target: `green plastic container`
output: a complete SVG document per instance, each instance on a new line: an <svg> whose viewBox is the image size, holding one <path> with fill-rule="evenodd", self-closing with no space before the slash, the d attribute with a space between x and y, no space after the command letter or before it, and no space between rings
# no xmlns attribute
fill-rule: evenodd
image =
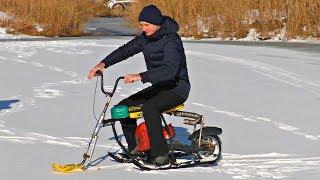
<svg viewBox="0 0 320 180"><path fill-rule="evenodd" d="M120 119L129 117L129 108L127 106L123 105L117 105L112 108L111 109L111 115L112 119Z"/></svg>

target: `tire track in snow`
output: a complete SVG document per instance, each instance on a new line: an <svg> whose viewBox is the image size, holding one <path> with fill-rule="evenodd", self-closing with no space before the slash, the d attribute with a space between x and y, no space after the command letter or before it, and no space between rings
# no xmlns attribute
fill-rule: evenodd
<svg viewBox="0 0 320 180"><path fill-rule="evenodd" d="M241 155L237 154L223 153L223 157L217 166L196 167L184 169L170 170L164 172L154 171L146 172L138 170L131 164L112 165L91 167L90 170L103 170L122 169L126 171L134 171L138 173L143 173L157 174L165 176L170 176L177 173L183 175L198 173L202 174L223 173L231 175L233 179L271 178L278 179L289 177L295 173L300 173L304 171L312 171L313 174L319 174L320 157L308 157L299 155L289 154L270 153L268 154L257 154ZM66 148L75 148L80 150L78 151L83 151L86 147L89 140L88 138L76 137L56 137L49 135L32 132L27 133L23 132L12 131L3 135L0 131L0 140L13 143L26 144L41 143L54 146L60 146ZM221 113L232 117L243 118L248 121L252 122L261 121L269 122L268 118L255 117L251 116L245 116L241 114L212 107L207 106L207 108L214 109L217 113ZM104 149L119 149L118 145L112 144L98 144L97 147ZM193 104L195 105L204 106L200 104Z"/></svg>
<svg viewBox="0 0 320 180"><path fill-rule="evenodd" d="M288 177L295 173L300 173L304 171L312 171L312 174L316 174L320 175L320 171L318 167L320 166L320 157L307 157L299 155L289 154L284 154L274 153L264 154L242 155L224 153L223 158L219 163L219 169L214 170L218 172L223 172L232 175L233 179L242 179L265 178L280 179Z"/></svg>
<svg viewBox="0 0 320 180"><path fill-rule="evenodd" d="M220 162L218 167L206 167L205 168L201 167L192 169L182 170L170 170L168 173L178 171L178 172L205 173L219 172L231 174L236 179L240 179L264 177L279 178L287 177L289 173L299 172L305 170L312 170L316 167L319 167L319 162L318 157L309 158L296 155L289 155L285 157L276 153L272 158L265 158L264 155L255 155L255 159L249 155L245 155L223 154L224 158ZM319 87L311 83L311 85L304 77L294 74L287 74L280 69L275 69L281 72L272 73L272 67L255 64L255 62L246 60L239 62L239 59L224 57L226 59L222 59L222 61L227 61L244 65L265 76L273 77L284 82L295 86L304 88L314 93L319 94ZM12 142L21 143L17 140L25 139L30 140L31 143L40 142L55 145L60 145L66 147L79 148L76 146L82 147L82 144L87 142L81 138L70 140L69 138L63 137L65 138L45 137L49 135L40 135L35 133L31 134L25 134L21 133L22 137L16 136ZM230 116L237 116L243 120L255 122L259 120L269 122L266 118L258 119L252 117L238 116L242 114L232 113L218 109L218 113L226 113ZM30 56L37 52L35 51L28 53L21 51L16 53L18 53L20 57ZM221 61L221 56L209 54L210 58ZM286 165L292 165L293 163L295 168L291 169L285 169ZM287 126L282 126L292 131L298 128ZM266 163L266 166L258 166L262 163ZM59 53L66 53L66 51L59 51ZM253 158L248 162L246 162L248 158ZM16 62L24 63L22 61L16 60ZM301 158L296 161L292 161L297 158ZM51 70L57 70L56 68L51 68ZM39 66L39 64L34 64L34 66ZM55 49L51 49L50 51L55 51ZM19 134L16 132L10 132L13 133ZM74 52L72 49L70 52ZM302 167L308 167L305 169ZM127 169L131 171L131 168ZM279 156L282 157L280 160Z"/></svg>
<svg viewBox="0 0 320 180"><path fill-rule="evenodd" d="M26 64L28 64L34 67L41 68L62 73L70 77L74 78L76 78L68 81L65 81L67 80L56 82L58 83L44 83L39 87L33 87L35 95L35 97L50 98L54 98L58 96L62 96L62 95L61 91L54 89L45 89L48 87L53 86L57 86L69 84L75 84L73 85L81 84L85 84L88 82L87 81L86 77L79 77L79 74L75 72L67 70L68 71L66 71L61 68L53 66L48 66L41 64L42 63L31 61L33 62L28 62L18 59L11 59L4 57L2 57L0 56L1 59L5 59L7 61L11 61Z"/></svg>
<svg viewBox="0 0 320 180"><path fill-rule="evenodd" d="M84 46L94 46L115 47L119 46L107 45L102 45L94 43L86 43L57 41L55 42L33 42L3 43L0 49L8 51L12 53L16 53L18 58L8 58L0 56L0 61L20 63L31 65L31 66L57 72L62 73L73 78L72 80L67 80L51 83L44 83L37 87L33 87L34 91L34 95L32 99L32 106L27 106L23 99L31 99L29 98L25 98L20 95L14 97L19 98L20 102L13 104L11 109L4 110L0 111L0 117L4 117L13 113L29 109L35 106L36 98L56 98L63 95L63 91L57 89L52 87L59 87L72 84L73 85L85 84L89 81L84 77L79 77L78 73L71 71L67 71L55 66L45 65L39 62L33 61L29 62L19 59L20 58L30 57L36 54L38 49L47 48L45 49L56 53L81 55L93 53L90 51L81 51L75 47ZM27 143L34 143L39 142L54 145L60 145L62 146L79 148L87 145L88 138L77 138L76 137L70 138L59 138L46 135L42 135L39 133L30 133L20 132L14 128L10 129L6 128L5 122L1 120L0 127L0 140L4 141L24 144ZM98 144L97 147L106 148L112 148L114 147L107 144ZM110 90L114 87L108 86L104 87ZM117 87L117 92L120 92L121 87Z"/></svg>
<svg viewBox="0 0 320 180"><path fill-rule="evenodd" d="M41 143L56 146L61 146L69 148L76 148L80 149L84 151L87 146L89 142L89 138L75 137L69 138L71 137L56 137L49 135L33 132L27 132L21 131L14 129L2 129L6 127L4 125L0 130L0 141L5 142L9 142L21 144L28 144ZM97 143L96 147L104 149L118 149L120 148L116 143L114 139L111 143L103 143L104 141ZM122 143L125 144L126 146L126 143Z"/></svg>
<svg viewBox="0 0 320 180"><path fill-rule="evenodd" d="M52 145L57 145L67 147L81 148L84 149L87 145L89 141L89 138L77 137L56 137L49 135L39 133L35 132L28 132L20 131L14 128L7 128L4 121L0 119L0 141L16 143L23 144L27 144L42 143ZM34 100L24 100L20 96L20 102L15 103L11 105L13 107L10 109L0 110L0 117L6 116L16 112L22 111L29 108L24 107L26 103L30 103L31 105L35 107ZM97 147L107 149L107 148L112 149L120 149L115 143L109 144L104 143L96 145ZM17 98L16 96L12 98ZM123 144L127 145L125 142Z"/></svg>
<svg viewBox="0 0 320 180"><path fill-rule="evenodd" d="M26 64L30 65L34 67L41 68L53 71L58 72L73 78L78 78L76 79L83 82L87 82L86 77L78 77L81 76L77 73L72 71L67 70L63 70L63 68L57 67L56 66L44 65L38 62L33 61L29 62L20 59L14 58L16 59L5 58L7 57L2 57L0 56L2 58L7 62L14 62Z"/></svg>
<svg viewBox="0 0 320 180"><path fill-rule="evenodd" d="M66 85L73 85L86 84L87 80L83 77L79 77L78 78L79 74L71 71L65 71L61 68L50 66L46 66L38 62L28 62L17 59L12 59L1 57L1 59L5 59L7 63L8 62L16 62L25 64L29 64L33 66L41 68L45 68L62 73L76 79L59 81L54 83L44 83L38 87L33 87L34 91L34 95L33 98L25 97L21 95L13 96L8 99L19 99L19 102L13 103L10 109L6 109L0 110L0 118L2 119L0 122L0 140L9 142L26 144L31 143L40 142L48 144L60 145L70 147L82 147L79 145L88 144L78 140L71 140L67 139L67 141L60 138L57 138L61 141L53 140L47 136L46 138L42 137L42 138L37 137L38 133L34 133L30 136L26 135L29 133L20 132L14 128L6 128L4 119L5 117L14 113L24 111L34 107L36 103L36 98L55 98L63 95L62 91L56 89L52 89L52 87L60 87Z"/></svg>
<svg viewBox="0 0 320 180"><path fill-rule="evenodd" d="M24 110L32 107L35 106L35 100L32 98L25 98L21 95L16 95L18 96L14 96L7 98L10 99L17 99L20 101L15 103L14 103L10 105L12 107L9 109L4 109L0 110L0 117L3 117L17 112L22 111ZM3 121L2 119L1 121Z"/></svg>
<svg viewBox="0 0 320 180"><path fill-rule="evenodd" d="M47 135L42 135L39 133L28 133L22 132L13 128L6 128L4 118L14 113L23 111L28 110L36 106L36 98L55 98L63 95L61 91L50 89L48 87L65 85L72 84L82 84L81 81L74 80L72 81L60 81L56 83L44 83L42 86L34 88L34 98L24 98L22 95L10 97L9 99L19 99L19 102L14 103L10 105L12 107L9 109L4 109L0 111L0 140L10 142L26 144L31 143L41 142L47 144L60 145L68 147L77 147L77 148L81 147L85 144L87 144L87 142L80 140L65 138L57 138ZM96 145L99 147L103 146L108 147L107 145Z"/></svg>
<svg viewBox="0 0 320 180"><path fill-rule="evenodd" d="M122 169L126 171L132 171L143 174L148 173L148 174L171 175L179 173L182 175L187 175L196 173L201 174L223 173L231 175L233 179L241 179L264 178L280 179L289 177L295 173L300 173L304 171L312 171L312 174L320 174L319 165L320 167L320 157L309 157L293 154L282 154L274 152L275 153L261 154L251 154L245 155L237 154L223 153L222 158L218 163L218 165L208 165L204 167L197 167L182 169L176 169L164 171L148 171L148 172L139 170L132 164L101 165L94 166L89 168L89 171L94 170L103 170ZM37 133L30 132L21 136L17 135L13 136L0 136L0 140L14 143L25 144L42 143L55 146L61 146L67 148L75 148L84 151L88 143L89 139L80 137L58 137ZM108 149L112 149L116 150L120 148L114 141L114 144L97 144L97 148Z"/></svg>
<svg viewBox="0 0 320 180"><path fill-rule="evenodd" d="M0 56L0 61L8 62L6 61L8 61L7 58Z"/></svg>
<svg viewBox="0 0 320 180"><path fill-rule="evenodd" d="M1 42L0 52L2 50L17 54L18 59L19 58L30 57L38 53L38 50L44 50L67 55L79 55L92 54L93 52L89 50L84 50L77 47L104 47L117 48L121 46L117 45L101 44L94 42L85 42L71 41L73 40L67 41L61 41L57 40L59 41L35 41L29 42L25 41L13 42Z"/></svg>
<svg viewBox="0 0 320 180"><path fill-rule="evenodd" d="M38 141L49 144L54 144L53 140L58 139L62 139L46 135L42 135L38 133L26 133L22 131L22 132L13 128L9 128L5 126L5 124L4 117L5 117L14 113L23 111L34 107L35 105L35 100L32 98L24 98L24 97L20 95L18 96L14 96L9 99L19 99L19 102L14 103L10 105L12 107L9 109L4 109L0 110L0 116L1 120L0 123L0 141L3 141L17 143L26 144L38 142ZM72 143L66 142L60 142L61 145L69 146L73 146L77 147L77 145L73 145ZM54 143L59 144L59 141Z"/></svg>
<svg viewBox="0 0 320 180"><path fill-rule="evenodd" d="M218 165L210 165L194 167L190 168L174 169L163 171L142 171L138 169L132 164L122 164L102 166L95 166L88 169L91 170L104 170L123 169L126 171L134 171L135 173L148 174L156 174L161 175L165 177L175 175L184 176L188 176L196 174L207 174L218 173L227 174L231 175L233 179L250 179L265 178L278 179L289 178L295 173L300 173L306 171L310 172L314 175L320 175L320 169L319 171L320 161L320 157L307 157L299 155L293 154L282 154L274 152L273 153L263 154L251 154L245 155L237 154L223 153L222 158L218 163Z"/></svg>
<svg viewBox="0 0 320 180"><path fill-rule="evenodd" d="M215 113L221 114L231 118L239 119L253 123L264 123L269 124L278 129L284 131L291 133L295 135L302 136L306 139L315 141L315 140L319 141L320 139L320 133L319 135L313 134L309 134L306 132L296 127L291 126L283 123L282 122L273 120L267 117L260 117L248 115L244 115L240 113L211 106L206 105L199 103L191 103L196 106L203 107Z"/></svg>
<svg viewBox="0 0 320 180"><path fill-rule="evenodd" d="M300 173L304 171L312 171L313 175L317 174L320 175L319 164L320 166L320 157L307 157L299 155L291 154L282 154L273 152L275 153L261 154L251 154L245 155L237 154L223 153L222 160L219 161L217 166L201 167L196 167L188 169L169 170L174 172L189 173L225 173L231 175L233 179L251 179L264 178L279 179L291 177L290 176L295 173Z"/></svg>
<svg viewBox="0 0 320 180"><path fill-rule="evenodd" d="M303 76L272 65L267 64L250 60L230 57L221 55L201 52L191 51L186 51L187 56L188 55L202 57L210 59L217 61L228 62L239 64L245 66L262 75L269 78L301 88L305 89L310 92L319 96L320 96L320 83L318 82L313 81Z"/></svg>

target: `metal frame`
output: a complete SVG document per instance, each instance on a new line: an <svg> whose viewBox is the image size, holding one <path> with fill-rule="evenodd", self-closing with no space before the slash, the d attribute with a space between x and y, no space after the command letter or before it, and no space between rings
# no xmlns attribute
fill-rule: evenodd
<svg viewBox="0 0 320 180"><path fill-rule="evenodd" d="M102 92L106 95L107 98L106 103L97 123L91 136L91 139L85 152L83 156L83 160L79 163L83 165L86 169L87 167L91 161L97 141L98 137L98 134L102 126L104 128L103 121L105 118L107 112L106 112L110 103L111 99L115 92L119 82L122 79L124 79L124 77L120 77L117 79L112 92L108 92L104 90L103 79L103 73L99 71L98 70L97 75L101 76L101 88Z"/></svg>

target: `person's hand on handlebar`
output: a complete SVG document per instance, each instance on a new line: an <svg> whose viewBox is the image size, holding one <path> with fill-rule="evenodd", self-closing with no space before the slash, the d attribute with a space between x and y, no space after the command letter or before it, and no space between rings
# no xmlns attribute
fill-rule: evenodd
<svg viewBox="0 0 320 180"><path fill-rule="evenodd" d="M90 80L91 79L96 75L97 71L99 71L103 72L105 65L105 64L101 62L102 63L97 64L94 68L91 69L88 75L88 79Z"/></svg>
<svg viewBox="0 0 320 180"><path fill-rule="evenodd" d="M141 77L140 74L127 74L124 79L124 82L127 83L132 83L137 81L141 81Z"/></svg>

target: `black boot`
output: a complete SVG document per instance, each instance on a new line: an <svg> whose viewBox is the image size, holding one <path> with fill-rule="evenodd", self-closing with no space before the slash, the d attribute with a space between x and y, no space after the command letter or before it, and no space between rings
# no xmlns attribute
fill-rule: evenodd
<svg viewBox="0 0 320 180"><path fill-rule="evenodd" d="M151 163L152 163L158 166L162 166L166 165L170 163L170 160L169 155L162 155L164 156L159 156L153 157L149 159Z"/></svg>

